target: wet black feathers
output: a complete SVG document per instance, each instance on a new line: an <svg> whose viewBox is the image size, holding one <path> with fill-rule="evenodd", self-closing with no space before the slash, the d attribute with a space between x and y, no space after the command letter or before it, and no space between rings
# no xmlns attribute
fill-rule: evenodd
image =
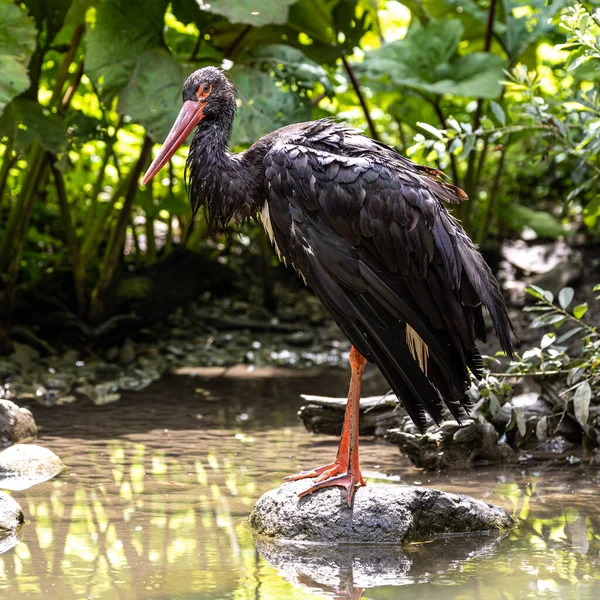
<svg viewBox="0 0 600 600"><path fill-rule="evenodd" d="M264 157L265 189L276 244L284 257L294 265L334 317L344 333L366 358L376 363L419 428L426 426L425 410L437 421L443 414L443 401L456 418L463 416L468 405L465 394L469 384L468 368L479 376L482 361L474 342L485 337L482 307L488 310L502 347L511 355L510 324L496 279L456 220L447 212L441 201L456 202L466 199L463 192L443 180L438 172L414 163L353 130L326 120L291 126L273 134L272 146ZM406 344L406 322L416 331L430 349L426 377Z"/></svg>

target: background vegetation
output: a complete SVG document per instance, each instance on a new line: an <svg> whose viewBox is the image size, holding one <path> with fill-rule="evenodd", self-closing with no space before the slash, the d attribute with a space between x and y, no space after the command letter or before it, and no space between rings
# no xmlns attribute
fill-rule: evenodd
<svg viewBox="0 0 600 600"><path fill-rule="evenodd" d="M275 128L296 121L332 116L344 119L415 159L443 168L472 198L457 213L472 236L486 249L524 233L546 239L595 240L600 232L600 93L600 15L584 3L571 0L314 0L214 0L207 4L193 0L24 0L0 0L0 269L2 288L0 316L0 353L10 349L10 326L18 286L40 284L58 273L69 275L73 309L82 321L98 325L108 316L107 301L120 271L151 265L183 246L217 260L242 260L227 246L206 238L201 216L192 224L183 179L186 147L173 158L162 178L142 188L138 182L151 157L153 144L162 142L179 108L181 84L193 70L206 65L222 65L239 90L239 111L230 145L238 151ZM245 256L271 261L271 253L258 225L241 238Z"/></svg>

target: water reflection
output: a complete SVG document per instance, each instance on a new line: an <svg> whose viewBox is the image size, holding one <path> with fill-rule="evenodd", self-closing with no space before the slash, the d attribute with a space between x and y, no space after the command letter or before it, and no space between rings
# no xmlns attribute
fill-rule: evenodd
<svg viewBox="0 0 600 600"><path fill-rule="evenodd" d="M337 598L360 598L365 589L389 585L398 586L429 580L434 575L458 568L468 560L491 553L501 541L500 536L481 535L459 536L403 546L379 545L348 545L330 546L311 544L277 543L256 535L255 543L260 555L271 567L276 568L283 577L295 586L332 595Z"/></svg>
<svg viewBox="0 0 600 600"><path fill-rule="evenodd" d="M174 598L297 599L321 597L357 597L364 587L363 598L513 599L554 597L565 598L600 598L600 505L596 500L599 473L576 465L565 471L520 467L511 471L493 469L429 477L400 459L394 447L366 441L362 461L367 473L391 475L410 485L417 481L449 491L466 493L502 505L523 522L501 541L484 537L455 538L399 548L276 549L255 544L246 519L257 497L303 465L326 462L335 451L336 440L307 434L296 423L298 392L338 395L345 384L345 373L340 378L236 380L205 381L187 377L173 378L116 405L101 407L64 407L37 413L43 444L61 456L68 468L56 479L13 494L25 511L27 519L20 542L0 556L0 594L13 599L44 597L66 599Z"/></svg>

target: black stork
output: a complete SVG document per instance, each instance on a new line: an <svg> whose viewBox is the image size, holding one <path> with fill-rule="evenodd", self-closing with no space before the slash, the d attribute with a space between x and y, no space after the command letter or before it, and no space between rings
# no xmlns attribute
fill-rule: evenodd
<svg viewBox="0 0 600 600"><path fill-rule="evenodd" d="M186 162L186 177L193 212L203 207L211 233L220 233L232 222L240 223L259 216L279 256L294 267L329 311L352 345L350 355L351 377L341 442L334 463L286 477L286 481L304 478L317 478L301 496L327 486L345 487L350 506L356 485L366 485L359 466L358 426L361 379L367 360L375 363L418 428L425 430L428 412L437 423L441 420L445 406L458 421L468 414L469 371L480 378L483 363L475 341L487 339L483 308L487 309L503 350L512 355L511 324L495 277L459 223L443 205L468 200L464 191L444 181L442 172L412 162L385 145L362 135L359 131L329 119L290 125L268 134L242 153L232 154L227 148L236 108L235 88L219 69L207 67L194 72L184 83L181 111L161 149L144 176L143 184L153 179L191 132L197 127Z"/></svg>

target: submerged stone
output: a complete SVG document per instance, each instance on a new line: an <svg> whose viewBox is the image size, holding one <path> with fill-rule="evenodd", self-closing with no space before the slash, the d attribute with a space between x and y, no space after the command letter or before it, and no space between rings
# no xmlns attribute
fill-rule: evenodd
<svg viewBox="0 0 600 600"><path fill-rule="evenodd" d="M19 504L10 496L4 492L0 492L0 553L7 550L1 547L8 545L2 542L3 539L17 531L20 525L22 525L24 521L24 517L23 512Z"/></svg>
<svg viewBox="0 0 600 600"><path fill-rule="evenodd" d="M0 452L0 488L14 490L22 490L52 478L63 470L64 465L58 456L49 449L33 444L17 444Z"/></svg>
<svg viewBox="0 0 600 600"><path fill-rule="evenodd" d="M8 400L0 400L0 449L4 448L18 442L34 438L37 434L37 428L31 411L25 408L19 406Z"/></svg>
<svg viewBox="0 0 600 600"><path fill-rule="evenodd" d="M339 487L322 489L304 498L298 498L297 494L311 485L312 480L302 480L285 484L264 494L257 502L250 517L250 522L255 532L264 536L281 540L330 543L395 544L411 541L425 541L442 535L481 532L504 532L514 525L513 519L504 509L465 495L444 492L423 487L392 485L370 485L356 489L352 508L347 507L344 489Z"/></svg>

